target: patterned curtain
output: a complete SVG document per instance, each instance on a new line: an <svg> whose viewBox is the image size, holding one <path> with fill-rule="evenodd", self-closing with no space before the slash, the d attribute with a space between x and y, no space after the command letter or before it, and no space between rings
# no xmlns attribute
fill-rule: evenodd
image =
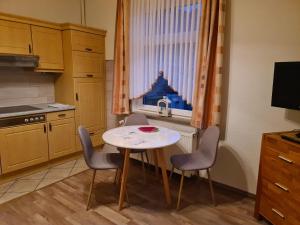
<svg viewBox="0 0 300 225"><path fill-rule="evenodd" d="M196 76L193 100L193 107L191 125L198 128L205 128L211 125L218 125L220 121L221 79L223 74L223 53L224 37L225 15L225 8L226 4L225 0L202 0L202 8L200 29L197 60Z"/></svg>
<svg viewBox="0 0 300 225"><path fill-rule="evenodd" d="M130 0L117 0L116 30L115 35L115 40L114 63L114 71L113 94L113 101L112 112L118 115L125 114L129 114L130 110L129 103L129 28Z"/></svg>

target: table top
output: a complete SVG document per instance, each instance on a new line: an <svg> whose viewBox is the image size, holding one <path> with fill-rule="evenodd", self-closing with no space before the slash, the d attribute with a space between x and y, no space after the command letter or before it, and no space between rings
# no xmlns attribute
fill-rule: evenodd
<svg viewBox="0 0 300 225"><path fill-rule="evenodd" d="M137 126L124 126L112 129L105 132L102 137L104 141L108 144L118 147L132 149L152 149L161 148L172 145L179 141L181 137L180 133L174 130L159 126L155 126L159 130L154 132L144 132L137 129L140 127L147 127L143 125L139 125ZM149 127L153 127L153 125L148 125Z"/></svg>

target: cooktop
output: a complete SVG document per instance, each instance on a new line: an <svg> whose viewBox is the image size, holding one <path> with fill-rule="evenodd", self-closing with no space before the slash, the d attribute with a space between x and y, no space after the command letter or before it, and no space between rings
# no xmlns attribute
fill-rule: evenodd
<svg viewBox="0 0 300 225"><path fill-rule="evenodd" d="M19 112L23 112L30 111L39 110L40 108L32 106L26 105L22 105L18 106L4 107L0 107L0 114L13 113Z"/></svg>

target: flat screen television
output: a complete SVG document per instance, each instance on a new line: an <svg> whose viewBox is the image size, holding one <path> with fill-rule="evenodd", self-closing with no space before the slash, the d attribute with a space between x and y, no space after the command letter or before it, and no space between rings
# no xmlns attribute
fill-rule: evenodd
<svg viewBox="0 0 300 225"><path fill-rule="evenodd" d="M285 108L290 109L300 110L300 62L275 62L274 74L273 87L272 97L272 101L271 105L277 107Z"/></svg>

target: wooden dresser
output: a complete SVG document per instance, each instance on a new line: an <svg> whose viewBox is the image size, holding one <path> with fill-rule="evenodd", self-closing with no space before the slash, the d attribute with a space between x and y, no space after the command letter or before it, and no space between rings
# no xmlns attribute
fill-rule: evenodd
<svg viewBox="0 0 300 225"><path fill-rule="evenodd" d="M258 180L255 212L255 216L258 220L263 217L274 225L300 225L300 144L282 139L280 135L284 133L268 133L263 135L262 140L259 174Z"/></svg>

